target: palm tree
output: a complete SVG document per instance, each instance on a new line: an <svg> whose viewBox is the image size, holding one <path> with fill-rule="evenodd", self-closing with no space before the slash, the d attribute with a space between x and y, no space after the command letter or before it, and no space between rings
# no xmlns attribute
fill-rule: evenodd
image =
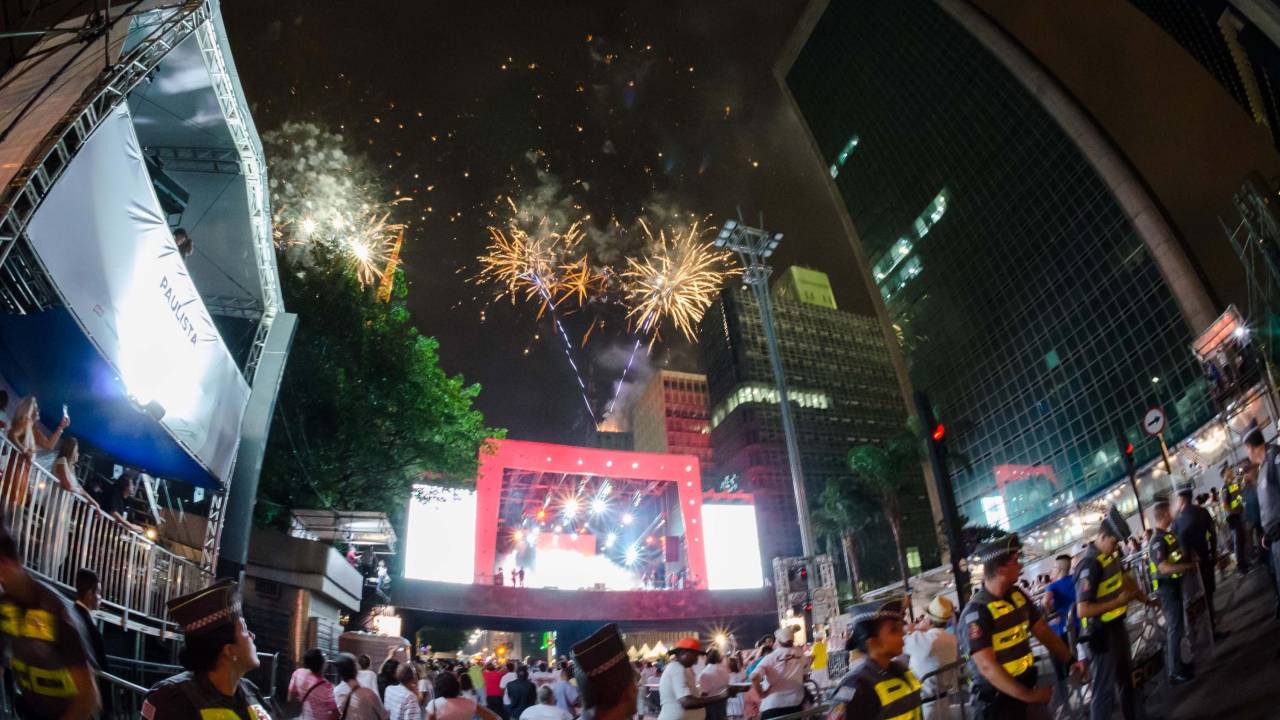
<svg viewBox="0 0 1280 720"><path fill-rule="evenodd" d="M856 602L860 597L860 564L858 554L860 533L872 520L877 510L873 499L859 486L844 479L829 478L817 499L818 505L813 515L819 530L830 537L838 537L847 575L851 584L852 599Z"/></svg>
<svg viewBox="0 0 1280 720"><path fill-rule="evenodd" d="M848 452L848 465L854 476L854 486L878 502L893 535L900 574L903 581L904 589L908 589L908 577L906 557L902 539L902 520L901 497L921 472L921 463L918 437L907 428L878 444L867 444L856 446Z"/></svg>

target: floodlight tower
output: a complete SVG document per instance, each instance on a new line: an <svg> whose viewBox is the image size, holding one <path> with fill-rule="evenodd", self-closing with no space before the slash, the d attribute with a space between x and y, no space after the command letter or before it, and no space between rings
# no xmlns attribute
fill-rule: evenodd
<svg viewBox="0 0 1280 720"><path fill-rule="evenodd" d="M810 523L805 482L798 447L792 409L789 402L786 380L778 348L768 281L771 271L767 261L783 239L782 233L771 233L765 230L746 226L730 218L723 225L714 242L716 247L729 249L736 253L744 269L744 282L752 287L759 307L769 357L778 393L780 411L801 536L803 555L807 558L813 558L815 550Z"/></svg>

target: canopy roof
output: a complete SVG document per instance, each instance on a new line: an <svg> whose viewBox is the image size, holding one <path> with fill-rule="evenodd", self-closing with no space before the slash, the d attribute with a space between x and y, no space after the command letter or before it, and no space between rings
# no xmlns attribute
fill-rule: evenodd
<svg viewBox="0 0 1280 720"><path fill-rule="evenodd" d="M375 551L381 546L394 553L397 536L386 514L372 511L336 511L320 509L298 509L291 511L291 523L290 534L296 537L325 541L342 541L354 545L374 546Z"/></svg>

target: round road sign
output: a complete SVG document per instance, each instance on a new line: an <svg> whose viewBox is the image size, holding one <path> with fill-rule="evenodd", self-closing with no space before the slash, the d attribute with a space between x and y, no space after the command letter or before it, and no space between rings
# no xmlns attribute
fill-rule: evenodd
<svg viewBox="0 0 1280 720"><path fill-rule="evenodd" d="M1143 429L1146 434L1150 436L1156 436L1164 431L1166 424L1166 418L1163 410L1159 407L1151 407L1147 411L1144 417L1143 424Z"/></svg>

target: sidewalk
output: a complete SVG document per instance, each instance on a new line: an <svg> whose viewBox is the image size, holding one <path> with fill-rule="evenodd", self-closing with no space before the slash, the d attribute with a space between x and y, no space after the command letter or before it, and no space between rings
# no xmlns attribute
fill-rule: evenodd
<svg viewBox="0 0 1280 720"><path fill-rule="evenodd" d="M1170 688L1163 676L1147 701L1147 717L1168 720L1207 720L1213 718L1237 720L1280 720L1280 621L1273 619L1274 598L1266 568L1258 567L1243 579L1234 573L1221 579L1216 594L1220 628L1231 636L1217 646L1215 654L1216 665L1196 668L1196 680L1183 686Z"/></svg>

